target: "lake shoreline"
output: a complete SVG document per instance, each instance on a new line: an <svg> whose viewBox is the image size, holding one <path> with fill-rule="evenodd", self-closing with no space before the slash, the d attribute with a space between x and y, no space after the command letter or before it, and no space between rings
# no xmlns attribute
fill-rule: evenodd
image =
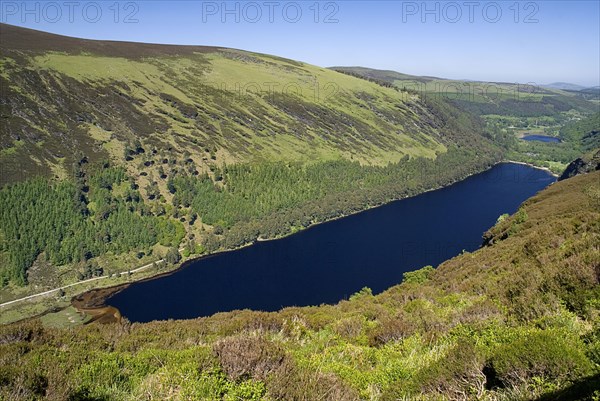
<svg viewBox="0 0 600 401"><path fill-rule="evenodd" d="M183 262L178 266L166 272L158 272L157 274L137 279L133 279L128 282L105 287L96 287L75 295L71 299L71 306L82 312L91 311L109 306L105 301L113 295L123 290L133 284L156 279L176 273L184 269L190 264L228 252L234 252L254 245L258 243L273 241L283 239L321 225L332 222L351 216L355 215L402 200L418 196L430 192L446 188L471 177L485 172L493 168L504 161L499 161L483 169L455 180L447 184L428 189L415 195L396 198L377 204L371 205L354 213L337 216L328 220L311 223L309 226L287 234L272 238L257 238L253 241L235 248L219 250L209 254L200 255L197 257L193 257ZM92 304L87 304L80 300L89 298L93 300ZM94 296L88 297L92 292Z"/></svg>
<svg viewBox="0 0 600 401"><path fill-rule="evenodd" d="M460 179L452 181L451 183L434 188L429 189L414 195L394 199L374 205L353 213L335 217L325 221L313 223L306 227L291 233L273 238L258 238L253 242L238 248L222 251L216 253L226 252L244 248L244 247L252 245L257 242L267 242L277 240L288 237L307 230L313 227L331 222L368 211L394 202L418 196L427 193L449 187L457 183L465 180L471 177L485 172L501 164L515 164L524 165L535 169L544 171L558 179L559 175L548 169L548 168L534 165L530 163L508 160L502 160L481 171L468 175Z"/></svg>
<svg viewBox="0 0 600 401"><path fill-rule="evenodd" d="M542 134L522 133L518 137L519 139L530 142L533 141L537 141L547 143L560 143L564 142L558 137L544 134Z"/></svg>
<svg viewBox="0 0 600 401"><path fill-rule="evenodd" d="M481 235L492 226L500 215L517 211L521 204L556 180L548 172L518 163L497 163L490 170L442 187L437 191L431 188L400 202L387 202L383 207L363 213L353 213L346 219L329 220L330 224L313 224L304 235L289 235L279 241L267 241L254 247L221 254L218 258L199 259L192 265L185 264L178 274L159 280L146 280L107 300L107 304L116 307L128 318L135 322L169 319L188 319L241 309L273 311L292 305L303 306L323 303L334 304L366 286L378 293L402 281L402 272L411 271L425 265L436 266L460 253L463 248L472 253L481 247ZM307 293L301 288L312 288ZM470 176L465 168L464 176Z"/></svg>
<svg viewBox="0 0 600 401"><path fill-rule="evenodd" d="M138 279L134 278L124 283L118 283L86 289L80 293L76 293L72 296L68 306L63 307L59 307L59 311L69 306L80 306L76 309L83 311L84 308L98 308L107 306L105 302L111 296L136 283L143 282L174 274L185 268L190 264L200 260L213 257L226 252L234 252L261 242L267 242L282 239L308 230L326 223L332 222L390 204L396 201L408 199L430 192L446 188L471 177L485 172L500 164L508 163L525 165L535 169L542 170L555 177L558 177L548 169L527 163L509 160L502 160L494 163L479 171L472 173L441 186L431 188L414 195L396 198L366 207L353 213L337 216L331 219L326 220L313 223L306 227L275 238L258 238L237 248L220 250L209 254L194 256L182 262L179 266L171 268L167 271L158 271L154 274L142 277ZM90 305L81 304L80 300L86 297L86 293L97 293ZM34 316L24 317L20 320L25 320L41 316L48 313L48 310ZM50 291L58 291L58 288ZM42 294L34 294L34 296Z"/></svg>
<svg viewBox="0 0 600 401"><path fill-rule="evenodd" d="M540 170L544 171L557 178L560 176L551 170L548 168L535 165L530 163L517 161L508 160L498 163L508 163L524 165Z"/></svg>
<svg viewBox="0 0 600 401"><path fill-rule="evenodd" d="M211 258L226 252L234 252L256 244L260 242L266 242L283 239L326 223L332 222L390 204L394 202L414 197L430 192L450 187L455 184L476 175L481 174L495 167L500 164L516 164L525 165L535 169L542 170L550 175L557 177L551 171L545 168L522 162L507 160L503 160L495 163L480 171L473 173L444 185L429 189L414 195L397 198L367 207L354 213L338 216L334 218L323 221L313 223L306 227L275 238L258 238L237 248L220 250L212 253L195 257L185 261L179 266L171 270L137 280L133 280L127 283L103 288L96 288L85 292L74 297L80 299L85 298L85 294L91 292L95 292L94 303L92 308L77 302L79 310L105 307L109 305L105 302L108 298L135 283L145 282L176 273L201 260Z"/></svg>

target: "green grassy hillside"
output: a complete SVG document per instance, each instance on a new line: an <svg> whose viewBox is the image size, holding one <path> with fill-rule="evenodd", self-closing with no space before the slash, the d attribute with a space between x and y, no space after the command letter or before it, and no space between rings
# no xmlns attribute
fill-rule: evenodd
<svg viewBox="0 0 600 401"><path fill-rule="evenodd" d="M375 297L367 288L334 306L288 308L276 313L237 311L194 320L136 324L88 325L67 330L44 328L38 320L0 327L0 393L3 399L144 400L157 399L190 400L375 400L552 400L597 399L600 394L600 321L599 308L600 212L599 171L558 182L524 203L515 215L501 219L485 236L487 245L475 252L460 255L434 269L429 266L405 275L404 282Z"/></svg>
<svg viewBox="0 0 600 401"><path fill-rule="evenodd" d="M404 155L434 158L452 144L442 136L430 109L418 96L402 96L396 91L325 69L286 59L232 49L186 46L173 46L80 40L2 25L0 72L2 91L1 111L3 124L0 134L0 161L3 165L2 184L37 175L65 177L81 152L93 160L109 159L123 163L129 148L140 140L148 151L155 149L181 154L187 152L200 170L208 171L210 165L257 160L313 161L343 159L378 165L399 161Z"/></svg>
<svg viewBox="0 0 600 401"><path fill-rule="evenodd" d="M235 248L262 238L280 237L317 223L453 182L490 166L502 158L502 151L482 129L481 121L441 99L431 99L300 62L233 49L81 40L1 24L0 82L2 86L0 105L0 161L2 168L0 195L0 303L82 281L103 278L107 286L116 277L185 248L184 256ZM14 320L21 315L17 312L7 320Z"/></svg>

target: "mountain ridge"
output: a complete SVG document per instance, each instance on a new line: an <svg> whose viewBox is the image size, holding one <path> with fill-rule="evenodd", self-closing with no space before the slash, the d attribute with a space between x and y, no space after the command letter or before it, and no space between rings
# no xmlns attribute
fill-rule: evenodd
<svg viewBox="0 0 600 401"><path fill-rule="evenodd" d="M2 36L0 43L0 49L20 50L45 52L50 51L59 51L72 52L91 51L100 55L111 56L135 57L170 54L175 55L189 54L195 52L210 52L223 48L214 46L162 44L126 41L88 39L74 37L6 24L0 22L0 32Z"/></svg>
<svg viewBox="0 0 600 401"><path fill-rule="evenodd" d="M433 157L458 143L453 132L439 133L444 122L437 117L438 111L418 96L386 88L325 69L279 57L226 48L142 44L130 42L108 42L77 39L3 25L1 86L3 126L0 141L3 151L0 156L5 168L4 183L52 171L59 177L66 176L70 166L82 152L92 161L107 159L122 164L124 152L138 140L148 141L148 148L171 148L183 153L191 153L195 164L208 171L210 165L255 160L332 160L336 159L357 160L364 164L382 165L400 160L404 155ZM26 48L27 43L34 43L31 50Z"/></svg>

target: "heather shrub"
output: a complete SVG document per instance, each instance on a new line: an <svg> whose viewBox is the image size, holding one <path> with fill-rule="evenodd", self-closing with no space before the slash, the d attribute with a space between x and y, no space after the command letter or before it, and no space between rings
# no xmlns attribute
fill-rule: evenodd
<svg viewBox="0 0 600 401"><path fill-rule="evenodd" d="M235 381L238 380L251 378L262 380L275 371L282 365L285 357L285 353L281 347L261 337L251 337L240 335L239 336L229 337L219 341L213 346L213 350L219 361L223 370L230 379Z"/></svg>
<svg viewBox="0 0 600 401"><path fill-rule="evenodd" d="M593 370L592 364L585 354L585 346L579 338L562 330L535 330L508 343L498 346L490 360L489 365L502 385L509 387L515 387L522 384L535 377L554 382L561 383L591 374Z"/></svg>

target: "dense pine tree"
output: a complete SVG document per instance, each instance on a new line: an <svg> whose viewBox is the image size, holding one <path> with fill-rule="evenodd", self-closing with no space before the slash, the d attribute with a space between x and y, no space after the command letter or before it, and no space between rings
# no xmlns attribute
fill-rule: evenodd
<svg viewBox="0 0 600 401"><path fill-rule="evenodd" d="M127 188L122 196L115 196L113 189L127 179L123 168L113 168L106 166L91 173L88 179L79 165L74 168L74 179L53 183L43 178L36 178L0 189L0 224L2 236L2 248L8 255L8 265L0 267L0 277L3 283L10 281L20 285L27 284L27 271L40 253L45 252L50 262L57 265L88 260L108 252L121 253L140 248L146 248L158 243L168 246L177 246L184 234L183 226L177 222L145 213L145 208L138 191ZM99 274L97 268L89 268L83 273L84 278Z"/></svg>

